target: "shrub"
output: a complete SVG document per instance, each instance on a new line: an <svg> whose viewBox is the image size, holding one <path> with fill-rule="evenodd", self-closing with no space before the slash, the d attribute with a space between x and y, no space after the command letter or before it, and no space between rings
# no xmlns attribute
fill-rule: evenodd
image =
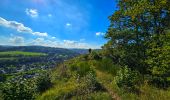
<svg viewBox="0 0 170 100"><path fill-rule="evenodd" d="M76 89L77 95L85 94L89 94L95 90L97 90L99 86L97 86L98 84L97 83L96 78L93 73L88 73L88 74L80 79L78 83L79 84L79 88L77 90Z"/></svg>
<svg viewBox="0 0 170 100"><path fill-rule="evenodd" d="M26 79L22 79L16 82L11 82L4 84L2 91L2 95L4 100L31 100L35 99L34 95L36 94L35 91L35 85L33 81L27 81Z"/></svg>
<svg viewBox="0 0 170 100"><path fill-rule="evenodd" d="M4 74L0 74L0 82L5 82L6 80L6 76Z"/></svg>
<svg viewBox="0 0 170 100"><path fill-rule="evenodd" d="M118 70L119 70L119 66L115 65L111 59L107 58L103 58L102 60L98 62L97 67L99 70L104 71L105 71L112 74L112 75L116 75Z"/></svg>
<svg viewBox="0 0 170 100"><path fill-rule="evenodd" d="M164 88L165 89L169 87L170 85L170 81L166 78L168 77L158 76L154 75L156 76L152 76L152 79L148 81L152 84L152 85L158 88Z"/></svg>
<svg viewBox="0 0 170 100"><path fill-rule="evenodd" d="M101 58L98 52L94 51L92 52L88 55L88 59L93 60L93 59L98 60L102 59Z"/></svg>
<svg viewBox="0 0 170 100"><path fill-rule="evenodd" d="M134 71L133 71L127 67L123 67L125 68L121 68L118 73L116 77L116 82L118 86L125 89L126 90L133 92L137 92L137 87L135 86L140 86L141 81L141 77L139 73L140 72Z"/></svg>
<svg viewBox="0 0 170 100"><path fill-rule="evenodd" d="M95 74L95 72L88 63L89 62L78 62L76 63L71 65L70 70L71 68L71 71L75 72L75 73L81 77L82 77L88 74L88 73L92 73Z"/></svg>
<svg viewBox="0 0 170 100"><path fill-rule="evenodd" d="M41 93L45 91L51 87L52 85L51 79L48 74L44 74L46 75L42 75L37 78L36 83L37 87L37 91Z"/></svg>

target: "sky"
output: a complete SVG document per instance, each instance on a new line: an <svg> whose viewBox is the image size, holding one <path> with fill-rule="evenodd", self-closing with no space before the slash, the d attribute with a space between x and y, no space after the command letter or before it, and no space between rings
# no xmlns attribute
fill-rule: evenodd
<svg viewBox="0 0 170 100"><path fill-rule="evenodd" d="M108 16L112 15L116 8L115 0L0 0L0 45L26 46L33 45L48 46L52 47L67 48L93 48L95 49L100 47L108 41L104 39L104 35L109 27L110 22Z"/></svg>

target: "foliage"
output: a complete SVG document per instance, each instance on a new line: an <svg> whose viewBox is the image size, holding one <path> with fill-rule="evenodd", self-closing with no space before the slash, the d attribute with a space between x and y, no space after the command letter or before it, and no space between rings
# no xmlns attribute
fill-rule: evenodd
<svg viewBox="0 0 170 100"><path fill-rule="evenodd" d="M87 95L94 91L96 89L95 86L96 82L94 76L91 74L89 74L79 79L76 79L79 77L73 77L71 78L67 81L62 83L56 83L53 88L50 89L41 95L38 99L41 100L47 100L51 99L49 100L62 99L68 99L73 97L76 96L76 97L82 95L86 94ZM59 81L61 82L61 80Z"/></svg>
<svg viewBox="0 0 170 100"><path fill-rule="evenodd" d="M119 69L119 66L115 64L114 63L110 58L104 58L101 60L99 60L96 66L99 70L108 72L109 73L110 73L115 76L117 73Z"/></svg>
<svg viewBox="0 0 170 100"><path fill-rule="evenodd" d="M82 77L90 73L95 74L94 70L90 67L92 66L87 63L89 62L80 62L82 61L75 63L70 66L71 71L75 72L78 76Z"/></svg>
<svg viewBox="0 0 170 100"><path fill-rule="evenodd" d="M38 92L42 93L43 92L50 88L51 87L52 87L51 79L50 78L49 74L45 74L40 76L39 76L36 81L37 91Z"/></svg>
<svg viewBox="0 0 170 100"><path fill-rule="evenodd" d="M35 90L36 87L33 81L33 80L20 79L20 80L13 82L8 82L5 84L3 84L2 95L4 100L34 100L35 98L36 93Z"/></svg>
<svg viewBox="0 0 170 100"><path fill-rule="evenodd" d="M146 58L146 62L149 66L149 69L152 75L154 75L153 78L152 83L156 85L158 87L166 88L167 87L170 85L170 80L167 79L170 77L169 71L170 73L170 59L169 61L170 57L170 33L168 32L165 34L163 34L159 36L159 41L157 40L158 38L157 36L154 36L152 40L151 40L149 44L150 44L150 48L147 50L147 54L149 55L147 59Z"/></svg>
<svg viewBox="0 0 170 100"><path fill-rule="evenodd" d="M157 85L155 86L166 88L164 87L168 87L169 83L168 83L170 63L169 65L169 54L170 56L169 43L169 32L167 32L168 27L169 29L170 22L166 20L170 20L169 5L169 1L167 0L120 0L116 3L118 3L118 7L117 11L114 12L112 16L109 17L110 19L111 24L109 28L105 37L108 41L103 47L103 55L112 59L113 59L114 63L119 65L122 66L126 66L131 69L129 70L134 70L138 72L142 75L143 79L140 81L144 81L145 77L145 76L149 75L153 79L150 79L151 83L153 83Z"/></svg>
<svg viewBox="0 0 170 100"><path fill-rule="evenodd" d="M91 60L95 59L96 60L100 60L101 59L101 55L100 57L99 52L95 51L90 51L92 52L88 55L88 59Z"/></svg>
<svg viewBox="0 0 170 100"><path fill-rule="evenodd" d="M7 75L1 74L0 75L0 82L5 82L7 77L5 76Z"/></svg>
<svg viewBox="0 0 170 100"><path fill-rule="evenodd" d="M122 68L121 68L120 72L119 70L117 77L116 75L116 82L118 86L124 88L125 90L134 92L134 90L136 90L138 85L139 87L141 83L140 84L141 79L140 75L137 71L133 71L130 69L126 67Z"/></svg>

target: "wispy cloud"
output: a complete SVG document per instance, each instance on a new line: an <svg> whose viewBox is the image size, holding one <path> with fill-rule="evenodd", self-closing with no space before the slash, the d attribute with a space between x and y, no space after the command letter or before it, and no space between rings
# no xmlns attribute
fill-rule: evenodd
<svg viewBox="0 0 170 100"><path fill-rule="evenodd" d="M36 45L43 45L45 40L43 39L45 38L38 38L34 40L31 42L31 44Z"/></svg>
<svg viewBox="0 0 170 100"><path fill-rule="evenodd" d="M52 47L67 48L79 48L90 49L88 48L96 49L101 47L98 45L92 45L84 42L72 40L59 40L61 41L54 40L43 38L39 38L32 40L33 41L28 44L29 45L38 45Z"/></svg>
<svg viewBox="0 0 170 100"><path fill-rule="evenodd" d="M51 39L47 37L40 37L33 39L26 39L26 37L24 37L12 35L12 36L7 38L7 37L0 36L0 39L3 41L0 41L0 45L9 45L24 46L36 45L43 46L51 47L66 48L82 48L87 49L91 48L93 49L97 49L101 47L100 45L90 44L84 41L66 40L58 40L57 38L53 39L51 37Z"/></svg>
<svg viewBox="0 0 170 100"><path fill-rule="evenodd" d="M85 42L81 41L67 40L63 40L64 42L63 47L66 48L83 48L87 49L91 48L96 49L101 47L97 45L91 45Z"/></svg>
<svg viewBox="0 0 170 100"><path fill-rule="evenodd" d="M77 41L69 40L63 40L65 45L69 46L73 46L72 47L76 45L78 42Z"/></svg>
<svg viewBox="0 0 170 100"><path fill-rule="evenodd" d="M106 34L102 32L96 32L96 36L102 36Z"/></svg>
<svg viewBox="0 0 170 100"><path fill-rule="evenodd" d="M9 21L1 17L0 18L0 25L6 27L14 29L16 29L18 32L29 33L33 35L45 37L49 35L45 32L43 33L39 32L35 32L30 28L25 26L21 23L14 21Z"/></svg>
<svg viewBox="0 0 170 100"><path fill-rule="evenodd" d="M45 37L48 36L48 33L44 32L45 33L37 32L32 32L33 36L34 35Z"/></svg>
<svg viewBox="0 0 170 100"><path fill-rule="evenodd" d="M52 39L56 39L56 37L51 37Z"/></svg>
<svg viewBox="0 0 170 100"><path fill-rule="evenodd" d="M10 37L9 42L15 45L20 45L24 44L24 38L20 36L16 36L11 38Z"/></svg>
<svg viewBox="0 0 170 100"><path fill-rule="evenodd" d="M28 9L28 7L25 11L27 15L28 15L34 18L37 17L38 17L39 14L38 13L37 9Z"/></svg>

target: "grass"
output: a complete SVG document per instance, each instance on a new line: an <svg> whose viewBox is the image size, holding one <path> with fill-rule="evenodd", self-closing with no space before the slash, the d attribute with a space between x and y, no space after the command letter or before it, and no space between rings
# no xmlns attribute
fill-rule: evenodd
<svg viewBox="0 0 170 100"><path fill-rule="evenodd" d="M97 76L98 81L103 85L103 87L107 88L106 89L112 97L112 98L117 99L119 98L115 92L113 91L112 82L114 81L114 77L110 74L103 72L102 72L98 70L96 70Z"/></svg>
<svg viewBox="0 0 170 100"><path fill-rule="evenodd" d="M111 96L106 92L93 92L95 93L91 93L87 95L74 96L72 99L73 100L112 100Z"/></svg>
<svg viewBox="0 0 170 100"><path fill-rule="evenodd" d="M106 88L107 92L111 95L113 99L118 100L170 100L170 89L165 90L159 89L149 85L146 83L139 87L139 89L141 92L139 95L135 93L131 92L131 93L121 88L120 88L116 85L115 78L112 74L105 71L102 71L97 69L96 72L97 76L96 77L97 79L100 83L101 84Z"/></svg>
<svg viewBox="0 0 170 100"><path fill-rule="evenodd" d="M170 100L170 89L164 90L160 89L150 86L147 84L146 84L142 86L141 85L140 89L142 92L139 97L141 100Z"/></svg>
<svg viewBox="0 0 170 100"><path fill-rule="evenodd" d="M17 51L8 51L4 52L0 52L0 57L5 57L3 56L9 57L7 56L11 57L24 56L45 56L48 54L42 53L29 52Z"/></svg>
<svg viewBox="0 0 170 100"><path fill-rule="evenodd" d="M77 88L78 88L78 84L75 83L75 80L70 80L67 82L59 82L59 84L57 84L52 88L48 90L39 97L38 96L37 100L57 100L61 98L67 98L72 95Z"/></svg>
<svg viewBox="0 0 170 100"><path fill-rule="evenodd" d="M93 62L84 62L82 61L78 62L75 60L70 61L72 62L67 62L63 65L58 66L58 68L52 72L53 87L42 94L36 99L39 100L60 100L64 99L79 100L112 100L111 95L106 91L99 88L100 87L99 84L98 85L94 85L98 83L95 78L92 76L95 76L95 73L91 72L93 71L87 68L94 69L94 67L87 65L90 63L95 63ZM79 76L77 76L77 74L82 74ZM94 89L96 86L98 86L98 88ZM77 68L73 68L73 66L75 67ZM63 67L66 66L68 67Z"/></svg>
<svg viewBox="0 0 170 100"><path fill-rule="evenodd" d="M86 93L89 87L88 82L89 78L85 78L83 77L81 78L86 80L82 81L80 78L79 82L77 82L77 78L73 74L73 70L70 69L78 69L78 72L83 66L85 69L85 66L81 64L82 60L81 58L75 58L73 59L66 62L61 66L56 68L52 73L53 77L53 83L55 84L52 88L41 94L39 96L36 100L58 100L62 99L81 100L170 100L170 89L166 90L162 90L151 86L146 84L144 84L138 87L141 92L142 93L138 94L133 92L126 91L126 89L120 88L116 83L116 78L115 80L116 72L114 71L109 71L112 70L116 70L117 66L110 62L106 60L102 61L93 60L85 61L86 68L88 66L94 70L96 75L95 76L95 81L101 85L100 89L101 87L105 90L94 90L90 92ZM65 70L65 74L62 78L59 73L64 72ZM68 66L63 68L62 66ZM106 66L106 70L102 70L105 68ZM113 68L108 68L111 66ZM87 70L83 70L83 72L85 71Z"/></svg>

